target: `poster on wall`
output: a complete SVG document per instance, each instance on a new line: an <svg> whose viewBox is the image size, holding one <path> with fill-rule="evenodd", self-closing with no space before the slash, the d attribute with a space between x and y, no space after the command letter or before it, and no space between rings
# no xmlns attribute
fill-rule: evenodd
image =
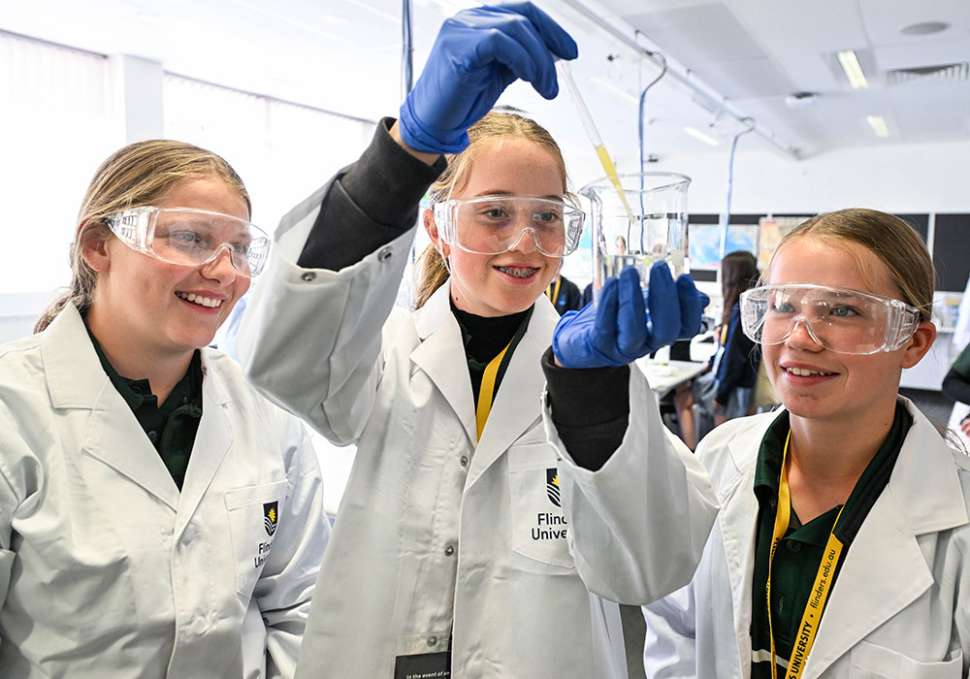
<svg viewBox="0 0 970 679"><path fill-rule="evenodd" d="M689 224L689 249L690 265L692 269L716 270L720 262L720 249L721 227L716 224ZM741 250L757 255L759 240L759 225L731 225L728 229L728 235L725 253Z"/></svg>
<svg viewBox="0 0 970 679"><path fill-rule="evenodd" d="M759 228L760 235L757 250L752 252L757 253L759 270L764 271L769 264L772 254L784 236L809 217L764 217L760 219Z"/></svg>

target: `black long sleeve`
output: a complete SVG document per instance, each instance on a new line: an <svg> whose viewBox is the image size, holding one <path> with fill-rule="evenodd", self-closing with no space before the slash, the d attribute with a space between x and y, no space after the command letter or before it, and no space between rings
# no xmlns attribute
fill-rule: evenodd
<svg viewBox="0 0 970 679"><path fill-rule="evenodd" d="M553 422L565 447L576 464L593 471L600 469L609 459L622 442L628 426L630 409L629 396L630 367L624 366L615 368L569 369L555 366L551 347L542 358Z"/></svg>
<svg viewBox="0 0 970 679"><path fill-rule="evenodd" d="M952 369L947 374L942 383L942 390L945 396L955 401L970 404L970 381Z"/></svg>
<svg viewBox="0 0 970 679"><path fill-rule="evenodd" d="M754 344L743 332L741 327L739 306L735 306L731 315L728 335L724 353L719 367L718 384L715 400L723 406L727 404L734 389L740 387L753 387L757 378L757 370L760 360L760 356Z"/></svg>
<svg viewBox="0 0 970 679"><path fill-rule="evenodd" d="M322 202L321 209L298 261L299 266L307 268L322 268L336 271L358 262L365 256L398 237L414 225L420 200L431 184L445 170L446 162L443 156L430 166L411 155L391 138L389 132L393 119L385 118L378 125L371 143L356 162L340 171L333 180Z"/></svg>
<svg viewBox="0 0 970 679"><path fill-rule="evenodd" d="M942 386L943 393L952 400L970 404L970 344L959 355L944 379Z"/></svg>

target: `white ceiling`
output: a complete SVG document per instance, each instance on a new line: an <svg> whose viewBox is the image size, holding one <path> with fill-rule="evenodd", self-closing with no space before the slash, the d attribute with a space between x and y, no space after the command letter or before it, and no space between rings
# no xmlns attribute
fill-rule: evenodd
<svg viewBox="0 0 970 679"><path fill-rule="evenodd" d="M970 61L970 2L963 0L815 0L808 2L757 0L603 0L604 5L648 36L660 48L774 132L809 153L856 145L970 139L970 82L925 81L890 87L886 83L887 70L918 67ZM858 52L870 86L864 90L851 90L834 57L836 51L852 48ZM901 29L913 23L933 20L950 23L949 29L935 35L913 37L901 34ZM785 96L798 90L818 93L815 105L794 110L785 105ZM867 115L881 115L887 122L892 136L884 141L876 137L865 121Z"/></svg>
<svg viewBox="0 0 970 679"><path fill-rule="evenodd" d="M589 6L643 32L665 55L730 100L733 106L808 155L848 146L970 139L970 82L925 81L887 87L883 76L888 69L970 61L970 2L966 0L727 0L588 0ZM400 0L85 0L8 0L0 4L0 29L106 54L129 53L161 61L169 71L369 119L395 113L400 100ZM539 4L563 22L580 44L581 56L573 71L612 154L629 167L636 157L636 93L658 70L569 7L564 0L539 0ZM687 89L666 78L648 97L647 147L656 153L724 151L738 124L697 104ZM545 103L526 86L516 84L501 102L525 109L543 121L568 146L586 143L568 97ZM419 72L443 17L471 3L464 0L414 0L415 73ZM850 47L859 51L871 88L851 91L834 61L833 52ZM937 35L913 38L899 33L905 25L928 20L947 21L951 28ZM784 104L786 94L810 90L820 95L814 106L792 109ZM706 130L721 141L715 150L683 134L685 124ZM878 139L865 122L866 115L882 115L890 126L890 139ZM745 148L771 148L753 135L744 140Z"/></svg>

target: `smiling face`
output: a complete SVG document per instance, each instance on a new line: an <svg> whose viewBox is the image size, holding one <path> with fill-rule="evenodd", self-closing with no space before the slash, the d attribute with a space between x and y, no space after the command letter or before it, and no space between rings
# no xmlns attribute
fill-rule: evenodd
<svg viewBox="0 0 970 679"><path fill-rule="evenodd" d="M125 345L144 355L166 356L188 354L211 343L219 327L227 317L236 301L248 290L250 278L238 275L225 251L207 265L193 267L171 264L133 250L116 238L110 236L99 248L87 250L86 259L97 273L94 297L89 314L97 317L98 338L104 331L125 339ZM219 178L205 176L182 179L153 204L157 207L183 207L209 210L248 220L250 212L243 197Z"/></svg>
<svg viewBox="0 0 970 679"><path fill-rule="evenodd" d="M862 355L836 353L815 343L802 323L797 324L788 339L779 344L762 346L764 364L777 395L793 415L810 419L866 422L876 412L890 412L895 401L902 369L915 365L929 349L936 334L931 323L922 322L911 340L896 351ZM767 283L774 285L806 283L858 290L889 298L902 298L892 279L888 268L876 255L858 244L841 239L808 236L795 237L782 245L772 261Z"/></svg>
<svg viewBox="0 0 970 679"><path fill-rule="evenodd" d="M498 255L473 254L449 245L440 240L436 226L429 211L425 217L425 224L432 241L448 260L451 272L451 294L455 305L464 311L481 316L500 316L520 312L530 307L555 277L561 265L561 258L546 256L537 250L533 239L527 233L512 250ZM452 198L469 198L497 194L550 198L561 197L564 191L564 178L558 162L550 152L535 142L523 138L501 137L482 143L472 160L464 182L452 193Z"/></svg>

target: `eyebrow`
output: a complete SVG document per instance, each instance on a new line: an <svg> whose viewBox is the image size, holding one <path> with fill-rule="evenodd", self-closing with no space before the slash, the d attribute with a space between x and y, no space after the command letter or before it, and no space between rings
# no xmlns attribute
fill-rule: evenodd
<svg viewBox="0 0 970 679"><path fill-rule="evenodd" d="M485 190L475 195L474 197L495 196L517 196L512 192L504 190ZM540 199L553 200L562 200L563 196L562 194L548 194L550 195L539 196ZM531 196L522 196L525 197L534 198Z"/></svg>

